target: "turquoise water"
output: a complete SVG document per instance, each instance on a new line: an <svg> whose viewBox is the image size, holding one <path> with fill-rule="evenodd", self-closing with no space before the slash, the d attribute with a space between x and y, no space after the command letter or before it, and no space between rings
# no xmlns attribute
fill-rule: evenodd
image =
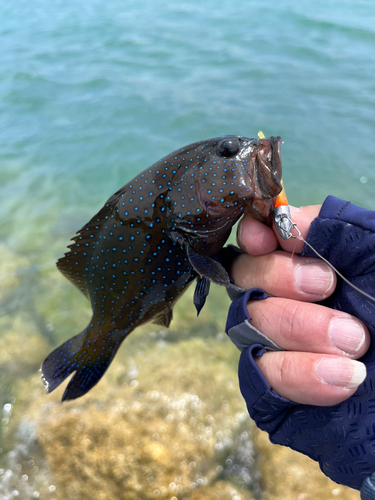
<svg viewBox="0 0 375 500"><path fill-rule="evenodd" d="M117 188L124 184L137 172L171 151L189 142L222 134L240 134L253 137L260 128L267 135L280 135L284 138L283 154L284 176L291 204L320 203L327 194L334 194L374 209L375 55L375 16L372 2L271 2L163 1L141 0L137 2L84 0L74 1L17 0L0 4L0 47L0 237L16 251L33 251L33 261L41 263L44 248L61 237L61 252L71 233L88 219Z"/></svg>
<svg viewBox="0 0 375 500"><path fill-rule="evenodd" d="M8 333L7 324L23 313L51 344L55 345L77 332L85 302L83 298L71 294L72 286L58 275L54 263L64 252L71 237L104 203L108 197L137 173L168 153L190 142L225 134L236 134L255 137L259 129L268 135L281 135L284 140L282 152L285 183L290 203L296 205L321 203L329 193L375 210L375 77L375 11L372 1L230 1L109 0L105 2L96 0L14 0L0 3L0 302L2 336ZM0 374L3 387L0 403L8 405L14 395L10 380L22 375L10 364L0 360L8 375ZM25 348L19 359L31 373L35 365L28 363L29 351ZM33 362L39 363L47 350L44 346ZM18 327L18 332L27 338L29 329Z"/></svg>
<svg viewBox="0 0 375 500"><path fill-rule="evenodd" d="M0 239L15 253L25 255L37 269L54 265L54 260L62 255L70 238L102 205L109 196L138 172L166 154L190 142L223 134L238 134L254 137L259 129L267 135L281 135L285 143L282 149L285 182L290 201L294 205L320 203L326 195L333 194L374 209L375 65L375 16L372 2L312 1L217 2L142 0L137 2L84 0L27 1L17 0L0 4Z"/></svg>

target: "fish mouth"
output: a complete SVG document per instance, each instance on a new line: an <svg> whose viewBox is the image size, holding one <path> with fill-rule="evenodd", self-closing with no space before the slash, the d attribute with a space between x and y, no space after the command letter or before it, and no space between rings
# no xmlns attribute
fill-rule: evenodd
<svg viewBox="0 0 375 500"><path fill-rule="evenodd" d="M245 206L244 213L265 224L271 226L272 224L272 215L277 195L282 191L282 184L281 180L282 172L281 154L280 151L282 142L282 138L278 136L276 137L271 136L269 139L262 138L257 141L256 155L254 167L257 174L256 179L259 190L257 194L250 205Z"/></svg>
<svg viewBox="0 0 375 500"><path fill-rule="evenodd" d="M258 145L257 152L257 156L255 161L256 167L258 173L257 178L259 188L262 196L267 199L276 197L281 192L282 188L281 182L282 170L281 155L280 150L282 142L282 138L278 136L276 137L271 136L269 139L260 139Z"/></svg>

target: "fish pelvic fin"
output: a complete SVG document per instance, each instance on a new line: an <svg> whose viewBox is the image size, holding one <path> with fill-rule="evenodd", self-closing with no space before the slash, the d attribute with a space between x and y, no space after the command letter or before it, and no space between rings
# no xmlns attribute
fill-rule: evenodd
<svg viewBox="0 0 375 500"><path fill-rule="evenodd" d="M197 277L197 282L194 294L194 304L196 308L197 312L197 316L198 316L205 303L207 297L209 293L210 285L210 280L205 277L199 277L198 279Z"/></svg>
<svg viewBox="0 0 375 500"><path fill-rule="evenodd" d="M74 374L67 387L61 401L72 400L82 396L88 392L93 386L97 384L107 369L115 355L117 350L125 336L124 332L117 330L106 332L100 330L90 325L87 329L67 341L50 353L44 361L41 368L41 377L48 393L57 388L69 375Z"/></svg>
<svg viewBox="0 0 375 500"><path fill-rule="evenodd" d="M201 254L195 251L188 245L187 248L187 254L189 261L191 265L201 278L205 278L215 284L222 286L229 287L231 283L230 284L230 279L228 274L224 267L217 261L210 257Z"/></svg>

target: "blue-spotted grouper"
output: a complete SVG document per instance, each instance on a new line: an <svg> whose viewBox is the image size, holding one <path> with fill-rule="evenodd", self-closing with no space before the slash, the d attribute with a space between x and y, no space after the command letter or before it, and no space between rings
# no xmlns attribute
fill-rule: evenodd
<svg viewBox="0 0 375 500"><path fill-rule="evenodd" d="M58 347L44 361L41 372L47 391L51 392L74 372L62 399L69 400L82 396L98 382L108 367L125 337L138 326L150 321L168 327L172 317L172 309L175 303L196 277L197 284L194 300L198 313L204 304L211 282L227 287L231 286L227 272L214 258L225 243L233 226L243 214L249 214L263 222L269 222L275 198L281 190L281 178L280 137L253 139L236 136L224 136L191 144L170 154L137 176L113 195L104 206L75 236L69 252L57 262L58 269L91 301L93 316L87 328Z"/></svg>

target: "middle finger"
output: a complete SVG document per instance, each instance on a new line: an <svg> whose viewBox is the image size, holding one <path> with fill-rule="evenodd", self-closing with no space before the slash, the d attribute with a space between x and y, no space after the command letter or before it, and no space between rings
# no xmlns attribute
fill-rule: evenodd
<svg viewBox="0 0 375 500"><path fill-rule="evenodd" d="M336 284L336 275L330 267L316 258L293 256L287 252L277 251L266 255L258 256L251 256L247 254L240 255L232 265L231 274L235 284L245 289L260 288L270 295L311 302L321 301L330 295L334 291Z"/></svg>

